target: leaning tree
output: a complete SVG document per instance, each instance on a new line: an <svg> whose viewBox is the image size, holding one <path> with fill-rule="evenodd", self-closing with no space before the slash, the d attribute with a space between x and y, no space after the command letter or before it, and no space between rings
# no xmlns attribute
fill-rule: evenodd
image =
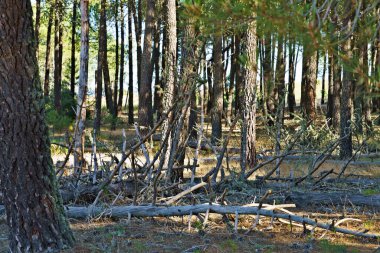
<svg viewBox="0 0 380 253"><path fill-rule="evenodd" d="M65 216L61 198L59 194L51 157L47 126L45 122L43 96L39 78L37 63L35 36L32 23L32 9L30 0L0 0L0 174L2 190L10 236L10 243L9 248L11 252L55 252L73 244L74 239Z"/></svg>

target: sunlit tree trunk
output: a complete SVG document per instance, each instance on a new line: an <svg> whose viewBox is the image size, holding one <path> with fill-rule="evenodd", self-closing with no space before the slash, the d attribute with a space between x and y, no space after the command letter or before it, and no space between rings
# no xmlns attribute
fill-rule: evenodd
<svg viewBox="0 0 380 253"><path fill-rule="evenodd" d="M78 128L75 134L75 143L74 162L74 166L77 172L81 172L85 165L84 157L85 134L86 108L86 104L88 84L88 73L89 51L89 15L88 8L89 0L81 0L80 4L81 12L81 39L80 60L80 64L79 87L77 100L76 123Z"/></svg>
<svg viewBox="0 0 380 253"><path fill-rule="evenodd" d="M155 4L155 0L148 0L147 3L145 26L144 43L144 48L141 61L141 80L139 92L139 108L138 113L139 125L146 127L153 126L153 119L152 96L152 71L153 67L152 56L152 46L154 30L154 22Z"/></svg>
<svg viewBox="0 0 380 253"><path fill-rule="evenodd" d="M243 117L241 133L241 158L242 177L245 174L246 166L253 167L256 162L256 95L257 89L256 85L257 69L256 54L257 46L256 21L252 21L248 24L248 28L246 34L246 50L247 62L243 72L244 74L244 87L242 109L242 119Z"/></svg>

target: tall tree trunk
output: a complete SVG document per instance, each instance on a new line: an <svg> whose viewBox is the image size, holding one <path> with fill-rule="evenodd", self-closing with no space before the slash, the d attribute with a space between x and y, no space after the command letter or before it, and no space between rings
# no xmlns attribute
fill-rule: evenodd
<svg viewBox="0 0 380 253"><path fill-rule="evenodd" d="M163 20L159 17L156 25L154 39L154 47L152 55L152 61L154 65L155 76L154 87L155 87L154 92L154 102L153 111L157 116L157 120L161 117L162 105L162 93L163 93L160 75L160 47L161 41L160 37L161 33L161 20Z"/></svg>
<svg viewBox="0 0 380 253"><path fill-rule="evenodd" d="M72 246L74 238L71 232L66 218L53 167L50 150L50 143L48 133L48 127L45 122L45 116L42 92L38 71L36 53L35 35L32 22L32 8L30 0L21 0L16 3L12 0L1 0L0 5L0 25L2 33L0 37L0 52L7 52L6 56L0 58L0 77L1 81L0 96L0 157L0 166L1 186L9 231L9 252L57 252L62 249Z"/></svg>
<svg viewBox="0 0 380 253"><path fill-rule="evenodd" d="M349 159L352 155L352 132L351 125L352 117L351 113L352 107L352 95L353 79L353 75L348 62L344 62L343 67L343 75L342 90L340 114L340 136L342 139L340 145L340 159ZM343 47L343 52L347 59L353 59L353 51L352 49L353 45L351 36L345 40ZM352 23L350 15L345 22L347 26L347 31L351 31ZM347 0L346 3L346 13L351 12L351 1Z"/></svg>
<svg viewBox="0 0 380 253"><path fill-rule="evenodd" d="M327 65L327 56L324 51L323 54L322 53L324 59L323 62L322 80L322 86L321 103L322 105L325 104L325 95L326 91L325 86L325 81Z"/></svg>
<svg viewBox="0 0 380 253"><path fill-rule="evenodd" d="M333 76L333 104L332 125L334 130L338 132L340 125L340 119L341 105L340 101L341 93L341 85L342 87L341 78L341 66L338 60L338 54L339 50L337 45L335 51L335 53L332 59L332 64L333 70L332 68Z"/></svg>
<svg viewBox="0 0 380 253"><path fill-rule="evenodd" d="M76 172L82 172L82 170L85 166L84 153L85 138L85 134L86 106L87 93L88 81L88 73L89 51L89 14L88 10L89 0L80 0L81 18L81 38L80 61L80 65L79 86L77 102L76 120L76 124L78 128L75 134L74 168L76 169Z"/></svg>
<svg viewBox="0 0 380 253"><path fill-rule="evenodd" d="M211 114L212 122L212 136L211 141L213 145L218 145L221 140L222 136L222 125L221 120L222 122L223 104L223 71L224 71L222 59L222 53L223 37L220 35L216 35L214 39L213 56L214 61L213 64L214 81L213 84L213 102Z"/></svg>
<svg viewBox="0 0 380 253"><path fill-rule="evenodd" d="M242 92L243 80L242 68L239 62L237 62L236 69L236 73L235 82L236 80L235 87L235 114L236 114L241 111ZM239 34L237 34L235 38L235 53L236 57L240 57L241 53L241 35Z"/></svg>
<svg viewBox="0 0 380 253"><path fill-rule="evenodd" d="M130 6L133 14L134 23L135 27L135 35L137 47L137 75L138 81L137 79L138 87L138 91L140 90L141 80L141 69L142 49L141 41L142 35L142 5L141 0L138 0L138 9L136 13L136 4L135 0L130 0L131 2Z"/></svg>
<svg viewBox="0 0 380 253"><path fill-rule="evenodd" d="M133 100L134 102L133 85L133 51L132 30L132 24L133 14L132 9L133 9L132 5L134 1L128 1L128 55L129 75L128 96L128 123L133 125L134 121L134 107Z"/></svg>
<svg viewBox="0 0 380 253"><path fill-rule="evenodd" d="M56 14L55 17L55 27L54 50L54 104L57 111L61 111L61 106L62 72L62 41L63 23L62 25L63 11L62 0L56 0L55 3Z"/></svg>
<svg viewBox="0 0 380 253"><path fill-rule="evenodd" d="M102 59L101 58L102 64L102 72L104 83L104 88L106 100L106 105L109 112L113 115L113 103L111 86L109 69L107 51L107 26L106 21L107 23L106 14L107 0L101 0L100 22L99 35L99 39L100 43L99 47L102 47L101 51L102 51L101 55Z"/></svg>
<svg viewBox="0 0 380 253"><path fill-rule="evenodd" d="M273 121L271 121L268 117L269 115L273 116L274 115L270 113L274 111L274 106L272 98L269 96L273 95L274 85L272 78L271 56L271 36L267 34L264 39L264 53L263 68L264 74L263 72L264 78L264 93L263 95L264 99L264 103L265 105L263 107L264 115L267 119L267 121L269 125L273 125Z"/></svg>
<svg viewBox="0 0 380 253"><path fill-rule="evenodd" d="M165 82L165 90L163 100L163 113L168 113L173 104L174 99L175 79L176 74L177 62L176 58L177 52L177 34L176 1L174 0L165 0L166 15L165 16L165 23L167 44L165 52L165 68L164 72ZM166 146L162 140L164 147L160 162L164 167L168 168L167 174L166 176L167 180L171 180L172 175L172 171L168 167L169 160L171 148L171 139L170 136ZM170 131L170 124L173 117L173 113L169 113L169 118L164 121L162 127L162 133L163 139Z"/></svg>
<svg viewBox="0 0 380 253"><path fill-rule="evenodd" d="M242 176L244 177L246 166L253 167L256 162L256 94L257 90L256 83L257 71L256 52L257 46L256 23L255 21L251 21L248 25L248 28L246 34L246 50L247 62L246 66L244 70L244 88L242 108L242 114L243 120L241 134L241 160Z"/></svg>
<svg viewBox="0 0 380 253"><path fill-rule="evenodd" d="M123 99L124 87L124 76L125 52L125 27L124 6L124 0L120 0L120 31L121 40L120 61L120 66L119 89L119 93L117 105L118 111L122 110Z"/></svg>
<svg viewBox="0 0 380 253"><path fill-rule="evenodd" d="M332 125L333 109L333 96L334 90L333 69L333 57L335 57L333 54L332 50L329 50L328 53L328 65L327 63L328 71L328 91L327 110L326 117L328 121L328 125L330 126Z"/></svg>
<svg viewBox="0 0 380 253"><path fill-rule="evenodd" d="M36 0L36 9L35 26L35 39L37 55L37 59L38 61L39 49L39 34L40 30L41 10L41 0Z"/></svg>
<svg viewBox="0 0 380 253"><path fill-rule="evenodd" d="M317 54L318 55L317 51L314 51L311 55L307 63L309 67L308 66L307 80L305 88L306 94L306 100L304 105L305 107L306 119L307 117L308 121L314 122L316 118L316 110L315 106L316 94L317 78L318 58Z"/></svg>
<svg viewBox="0 0 380 253"><path fill-rule="evenodd" d="M152 71L153 67L152 56L152 45L154 30L154 24L155 0L148 0L147 3L145 26L144 43L144 50L142 55L141 64L141 79L139 94L139 108L138 113L139 125L146 127L153 126L153 119L152 96Z"/></svg>
<svg viewBox="0 0 380 253"><path fill-rule="evenodd" d="M75 50L76 41L75 36L76 38L76 31L77 11L77 0L74 0L73 3L73 11L72 24L71 43L71 63L70 86L71 96L74 97L75 95L75 84L76 76L75 78L76 72L76 61L75 57L76 49Z"/></svg>
<svg viewBox="0 0 380 253"><path fill-rule="evenodd" d="M51 40L51 33L53 20L53 16L54 12L53 13L54 7L52 3L51 6L49 8L49 13L47 31L46 47L45 60L45 68L44 87L44 96L46 99L49 95L50 85L49 83L50 79L50 68L51 68L50 64Z"/></svg>
<svg viewBox="0 0 380 253"><path fill-rule="evenodd" d="M230 72L229 89L228 94L229 94L227 102L228 107L227 110L227 123L231 123L231 119L233 114L233 104L234 94L235 84L236 70L238 62L238 59L236 54L235 53L235 36L231 36L231 67Z"/></svg>
<svg viewBox="0 0 380 253"><path fill-rule="evenodd" d="M114 130L115 128L116 120L118 113L118 100L117 102L118 96L118 91L119 71L119 18L118 14L119 4L119 0L115 0L115 14L114 12L115 18L115 68L115 76L114 80L113 99L113 114L112 129Z"/></svg>
<svg viewBox="0 0 380 253"><path fill-rule="evenodd" d="M295 110L296 102L294 90L295 88L295 64L297 60L296 58L295 47L296 49L296 44L293 40L289 40L289 56L288 61L289 59L289 64L288 93L288 107L290 115L290 118L293 119Z"/></svg>

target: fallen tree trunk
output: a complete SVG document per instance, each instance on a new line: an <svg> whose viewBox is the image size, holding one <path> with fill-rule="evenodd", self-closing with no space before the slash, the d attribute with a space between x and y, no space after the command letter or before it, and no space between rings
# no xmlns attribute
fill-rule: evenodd
<svg viewBox="0 0 380 253"><path fill-rule="evenodd" d="M80 219L84 219L102 215L114 218L139 217L162 217L175 216L194 215L202 213L232 214L247 215L259 215L276 218L290 220L290 221L321 228L332 231L346 234L368 238L379 239L380 235L374 234L369 234L337 227L332 224L323 223L307 218L291 214L276 213L272 210L256 207L231 206L227 206L204 204L200 204L198 205L176 206L165 207L159 206L116 206L108 208L89 206L91 207L65 207L66 214L71 218ZM0 214L4 212L4 207L0 205Z"/></svg>
<svg viewBox="0 0 380 253"><path fill-rule="evenodd" d="M330 204L339 205L337 204L344 205L351 204L361 206L368 206L380 211L380 194L375 195L367 196L360 194L347 193L333 192L305 192L293 191L287 196L285 200L295 204L299 207L304 207L312 205L318 205L322 204L327 205L332 205Z"/></svg>

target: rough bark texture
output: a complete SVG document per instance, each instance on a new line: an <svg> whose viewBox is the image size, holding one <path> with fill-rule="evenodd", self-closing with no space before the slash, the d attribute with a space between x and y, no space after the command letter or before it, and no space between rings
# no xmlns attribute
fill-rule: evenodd
<svg viewBox="0 0 380 253"><path fill-rule="evenodd" d="M79 88L78 93L76 115L76 120L78 128L75 134L75 143L74 162L74 166L77 171L82 170L85 166L83 157L84 153L85 135L86 107L87 92L88 82L88 73L89 51L89 25L88 0L81 0L80 4L81 12L81 42L80 65Z"/></svg>
<svg viewBox="0 0 380 253"><path fill-rule="evenodd" d="M257 45L256 24L253 20L248 26L246 37L246 47L247 63L244 70L244 89L242 114L243 120L241 134L241 158L242 156L241 162L242 174L243 176L245 172L246 166L253 167L256 162L256 100L256 94L257 90L256 83L257 72L256 53Z"/></svg>
<svg viewBox="0 0 380 253"><path fill-rule="evenodd" d="M352 117L351 113L352 107L352 98L353 76L352 71L347 64L343 64L343 74L342 91L341 98L340 103L341 101L340 124L340 137L342 138L340 148L340 159L349 159L352 155L352 136L351 123ZM352 39L350 36L344 43L343 53L348 57L346 58L351 60L353 56L352 45ZM349 19L348 23L348 27L351 27L351 22Z"/></svg>
<svg viewBox="0 0 380 253"><path fill-rule="evenodd" d="M153 0L148 0L147 3L146 16L145 25L144 46L144 50L142 55L141 64L141 79L139 94L139 102L138 117L140 126L153 126L153 119L152 96L152 76L153 62L151 61L152 55L152 47L154 28L154 23L155 1Z"/></svg>
<svg viewBox="0 0 380 253"><path fill-rule="evenodd" d="M44 109L42 91L39 78L32 20L32 8L29 0L21 0L16 3L11 0L1 0L0 5L0 24L1 30L0 43L0 162L1 184L10 236L10 243L9 247L11 252L56 252L73 244L73 236L69 228L64 212L61 198L58 192L57 184L52 164L48 134L48 128L44 120Z"/></svg>
<svg viewBox="0 0 380 253"><path fill-rule="evenodd" d="M166 85L163 100L163 112L168 113L173 104L174 99L175 77L177 72L176 67L177 59L176 61L177 49L177 45L176 4L176 0L166 0L165 2L166 20L165 25L167 37L167 44L165 52L165 68L164 72L165 80ZM171 146L170 148L171 138L169 138L168 143L169 143L165 148L164 146L163 154L160 161L164 166L162 167L167 167L169 161ZM164 139L170 129L170 123L172 116L170 112L169 118L164 121L162 127L162 135ZM171 171L167 171L167 179L171 179Z"/></svg>
<svg viewBox="0 0 380 253"><path fill-rule="evenodd" d="M222 122L223 104L223 71L224 71L222 59L222 51L223 39L221 35L216 35L214 39L213 56L214 61L213 64L214 81L213 84L213 99L211 115L212 125L212 136L211 141L213 145L218 145L218 144L222 137L222 125L221 120Z"/></svg>
<svg viewBox="0 0 380 253"><path fill-rule="evenodd" d="M45 98L49 96L49 92L50 88L49 84L50 72L50 62L51 42L51 35L53 19L53 14L54 14L53 10L54 10L53 6L50 6L49 11L48 23L47 30L46 49L45 58L45 68L44 87L44 96Z"/></svg>

